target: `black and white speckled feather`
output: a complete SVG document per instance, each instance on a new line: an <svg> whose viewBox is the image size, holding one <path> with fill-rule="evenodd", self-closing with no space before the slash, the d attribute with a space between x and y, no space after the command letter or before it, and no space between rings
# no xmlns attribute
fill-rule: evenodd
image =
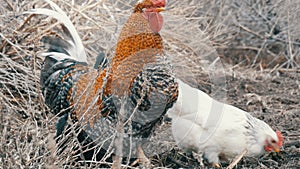
<svg viewBox="0 0 300 169"><path fill-rule="evenodd" d="M52 113L55 114L59 113L62 110L68 110L70 107L69 93L74 84L79 76L87 72L87 68L85 63L80 63L76 61L70 59L66 59L59 61L50 56L45 58L44 67L41 72L41 77L40 82L42 91L45 98L45 102L50 108Z"/></svg>
<svg viewBox="0 0 300 169"><path fill-rule="evenodd" d="M126 113L127 111L126 119L131 118L134 132L133 130L134 135L138 135L146 138L150 135L155 125L155 124L159 123L162 118L165 114L168 109L172 106L177 99L178 93L178 85L171 71L168 67L158 64L156 65L150 65L144 68L142 72L136 77L131 85L129 97L127 100L128 102L126 105ZM132 117L132 112L134 113Z"/></svg>

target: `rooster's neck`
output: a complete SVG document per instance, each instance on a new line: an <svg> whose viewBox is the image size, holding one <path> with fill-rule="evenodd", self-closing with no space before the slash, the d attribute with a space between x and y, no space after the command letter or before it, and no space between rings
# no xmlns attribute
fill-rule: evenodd
<svg viewBox="0 0 300 169"><path fill-rule="evenodd" d="M133 13L125 24L120 34L117 45L116 50L115 56L113 60L113 64L114 64L121 61L126 58L130 57L136 53L149 49L150 50L155 49L157 54L161 54L163 46L162 45L162 39L160 35L152 31L147 20L143 17L141 13ZM144 57L149 59L151 57L155 57L154 55L150 55L146 53L145 53Z"/></svg>
<svg viewBox="0 0 300 169"><path fill-rule="evenodd" d="M154 33L151 29L148 22L142 15L143 14L138 12L132 14L127 21L123 27L121 32L117 43L115 55L112 61L111 70L111 74L108 80L108 90L113 87L114 91L113 93L119 95L123 95L124 91L127 91L132 81L142 70L145 65L149 63L154 63L159 59L156 57L162 56L163 50L162 38L158 33Z"/></svg>
<svg viewBox="0 0 300 169"><path fill-rule="evenodd" d="M136 36L140 34L149 34L154 37L159 36L159 37L161 36L157 33L153 32L151 28L150 27L149 21L143 17L143 13L142 12L138 12L136 13L132 13L125 24L124 25L121 32L119 36L118 42L131 37ZM143 40L146 41L147 39Z"/></svg>

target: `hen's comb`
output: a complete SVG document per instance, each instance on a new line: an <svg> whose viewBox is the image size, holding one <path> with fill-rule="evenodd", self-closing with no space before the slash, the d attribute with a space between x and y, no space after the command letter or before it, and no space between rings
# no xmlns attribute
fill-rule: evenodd
<svg viewBox="0 0 300 169"><path fill-rule="evenodd" d="M283 142L283 137L280 131L278 131L276 132L278 139L278 143L277 144L280 148L282 146Z"/></svg>

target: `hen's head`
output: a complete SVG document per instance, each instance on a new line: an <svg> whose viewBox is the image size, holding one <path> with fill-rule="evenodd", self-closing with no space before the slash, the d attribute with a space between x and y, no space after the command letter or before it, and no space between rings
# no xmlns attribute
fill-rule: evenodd
<svg viewBox="0 0 300 169"><path fill-rule="evenodd" d="M166 6L167 0L139 0L135 6L134 9L134 13L138 13L136 12L142 13L143 17L147 20L148 20L150 27L154 32L158 32L161 30L163 22L163 18L159 13L159 12L164 11Z"/></svg>
<svg viewBox="0 0 300 169"><path fill-rule="evenodd" d="M265 151L269 152L272 151L279 152L280 150L281 145L282 147L283 141L283 137L280 131L277 131L275 136L272 136L268 135L265 141L265 143L264 147Z"/></svg>

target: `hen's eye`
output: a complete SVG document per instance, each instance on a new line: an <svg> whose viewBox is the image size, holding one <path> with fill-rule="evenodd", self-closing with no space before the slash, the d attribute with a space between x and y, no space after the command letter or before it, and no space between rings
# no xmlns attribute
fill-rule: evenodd
<svg viewBox="0 0 300 169"><path fill-rule="evenodd" d="M277 142L275 140L271 140L271 143L275 144Z"/></svg>

